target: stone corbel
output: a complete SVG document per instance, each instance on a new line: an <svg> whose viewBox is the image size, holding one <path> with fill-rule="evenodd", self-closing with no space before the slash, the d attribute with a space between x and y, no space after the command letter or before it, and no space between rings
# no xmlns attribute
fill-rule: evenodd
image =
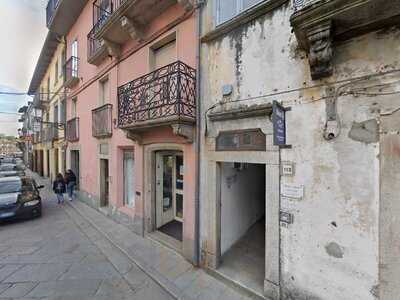
<svg viewBox="0 0 400 300"><path fill-rule="evenodd" d="M308 40L309 48L309 61L311 72L311 76L313 80L317 80L322 78L331 76L333 72L332 60L333 56L332 41L332 22L328 21L317 25L312 27L307 30L306 35Z"/></svg>
<svg viewBox="0 0 400 300"><path fill-rule="evenodd" d="M126 137L129 139L134 141L140 145L141 143L142 145L142 136L140 134L134 133L131 131L127 130L126 133Z"/></svg>
<svg viewBox="0 0 400 300"><path fill-rule="evenodd" d="M133 20L125 16L122 16L120 19L121 25L124 30L129 34L131 38L135 40L142 41L143 39L144 33L143 35L143 30L142 26Z"/></svg>
<svg viewBox="0 0 400 300"><path fill-rule="evenodd" d="M192 10L194 6L191 0L178 0L178 2L187 12Z"/></svg>
<svg viewBox="0 0 400 300"><path fill-rule="evenodd" d="M104 39L103 38L103 43L105 46L109 55L113 57L119 57L121 53L121 49L120 45L117 44Z"/></svg>
<svg viewBox="0 0 400 300"><path fill-rule="evenodd" d="M186 140L187 143L193 143L194 137L194 130L193 126L182 124L173 124L171 126L175 135L182 137Z"/></svg>

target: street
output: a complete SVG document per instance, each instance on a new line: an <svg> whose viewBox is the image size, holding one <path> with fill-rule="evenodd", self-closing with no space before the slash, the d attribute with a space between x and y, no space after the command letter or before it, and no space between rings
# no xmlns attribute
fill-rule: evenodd
<svg viewBox="0 0 400 300"><path fill-rule="evenodd" d="M0 225L0 299L173 299L166 292L135 266L128 263L123 264L125 268L116 268L94 242L90 240L77 224L84 222L77 215L73 220L70 216L72 208L65 204L61 206L57 205L55 197L47 188L41 191L43 200L43 216L39 219L8 223ZM110 244L106 246L112 248Z"/></svg>

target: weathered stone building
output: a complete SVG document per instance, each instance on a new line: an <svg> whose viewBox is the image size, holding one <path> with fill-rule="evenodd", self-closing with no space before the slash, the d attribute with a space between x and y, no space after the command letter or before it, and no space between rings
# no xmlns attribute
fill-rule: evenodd
<svg viewBox="0 0 400 300"><path fill-rule="evenodd" d="M203 5L201 23L201 125L202 129L200 209L201 215L200 243L203 265L220 276L254 293L278 299L398 299L400 266L399 251L399 177L400 152L399 121L400 34L399 23L400 5L398 1L367 0L363 1L289 1L281 0L259 1L236 1L210 0ZM277 101L286 108L286 147L275 146L273 141L272 102Z"/></svg>

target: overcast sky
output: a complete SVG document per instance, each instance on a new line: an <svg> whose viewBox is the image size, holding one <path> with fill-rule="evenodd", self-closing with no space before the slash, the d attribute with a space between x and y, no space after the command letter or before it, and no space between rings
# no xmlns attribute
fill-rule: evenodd
<svg viewBox="0 0 400 300"><path fill-rule="evenodd" d="M47 33L45 11L47 0L0 0L0 39L1 43L0 50L0 91L13 92L26 92L28 88L34 69ZM31 98L24 96L10 96L0 95L0 112L9 112L14 113ZM0 133L4 133L8 135L16 135L19 127L17 121L19 117L14 115L0 113Z"/></svg>

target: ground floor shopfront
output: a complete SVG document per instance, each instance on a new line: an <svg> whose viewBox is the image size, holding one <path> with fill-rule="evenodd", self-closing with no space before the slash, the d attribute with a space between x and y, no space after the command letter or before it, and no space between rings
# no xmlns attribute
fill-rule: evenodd
<svg viewBox="0 0 400 300"><path fill-rule="evenodd" d="M185 256L190 261L195 262L195 168L196 161L195 156L194 143L178 136L174 135L171 127L162 127L156 130L144 132L140 140L127 139L122 131L118 131L113 134L112 138L86 141L81 139L77 142L69 143L67 150L67 168L72 169L77 176L79 189L78 194L80 199L118 221L126 225L138 234L157 240Z"/></svg>

